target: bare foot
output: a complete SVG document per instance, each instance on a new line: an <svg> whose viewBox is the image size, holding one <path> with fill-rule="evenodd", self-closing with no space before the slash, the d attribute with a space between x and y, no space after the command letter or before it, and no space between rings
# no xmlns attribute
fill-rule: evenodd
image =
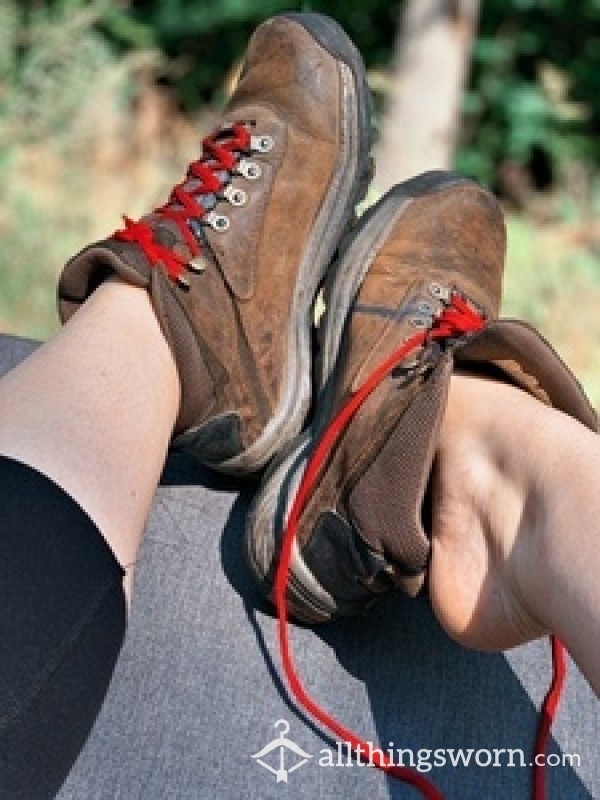
<svg viewBox="0 0 600 800"><path fill-rule="evenodd" d="M457 374L452 378L448 405L443 425L433 478L432 558L429 575L429 591L433 609L440 623L451 637L465 646L486 650L506 649L542 635L548 631L535 618L523 593L520 577L531 560L532 542L528 542L530 525L527 499L532 488L520 454L527 437L523 435L533 418L546 411L540 403L517 388L482 378Z"/></svg>

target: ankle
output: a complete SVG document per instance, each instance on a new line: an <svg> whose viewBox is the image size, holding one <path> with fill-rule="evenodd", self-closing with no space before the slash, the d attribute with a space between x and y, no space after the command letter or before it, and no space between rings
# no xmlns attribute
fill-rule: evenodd
<svg viewBox="0 0 600 800"><path fill-rule="evenodd" d="M519 448L511 448L509 441L512 435L512 427L502 425L503 416L497 406L504 400L504 390L515 391L510 387L477 377L460 374L452 375L446 411L441 429L436 460L439 503L456 510L452 514L466 513L477 517L481 525L489 526L496 515L496 505L500 505L503 511L503 532L508 533L509 528L506 502L510 496L511 504L520 510L524 505L527 492L527 485L521 470L517 470L512 455L517 455Z"/></svg>
<svg viewBox="0 0 600 800"><path fill-rule="evenodd" d="M173 418L173 426L178 414L181 400L181 383L173 353L158 322L147 291L127 283L115 276L111 276L95 290L81 307L78 314L72 321L80 320L82 325L87 325L89 319L94 318L114 329L119 330L137 354L137 366L128 361L128 370L135 369L140 372L140 380L147 376L147 391L154 395L158 389L163 414ZM156 382L156 376L161 376L160 382Z"/></svg>

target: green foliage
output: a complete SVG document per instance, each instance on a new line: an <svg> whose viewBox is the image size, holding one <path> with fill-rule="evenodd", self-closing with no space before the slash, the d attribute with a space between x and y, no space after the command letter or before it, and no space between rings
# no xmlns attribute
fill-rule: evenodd
<svg viewBox="0 0 600 800"><path fill-rule="evenodd" d="M0 27L2 31L0 73L3 91L0 97L0 143L38 139L62 130L67 130L74 113L85 101L90 88L112 61L111 45L94 27L107 3L101 2L84 3L79 0L63 0L59 3L32 5L17 3L12 0L2 0Z"/></svg>
<svg viewBox="0 0 600 800"><path fill-rule="evenodd" d="M526 320L535 326L552 344L581 381L593 404L600 409L600 316L597 311L600 301L600 274L598 266L599 235L589 235L591 221L576 213L568 224L550 226L535 224L523 217L508 217L508 257L505 274L502 309L502 315Z"/></svg>
<svg viewBox="0 0 600 800"><path fill-rule="evenodd" d="M176 86L183 108L193 110L203 103L218 100L225 76L244 51L249 36L256 25L271 15L284 11L316 11L332 15L343 25L372 64L384 64L390 61L400 4L371 0L352 0L336 6L317 0L299 2L291 0L182 0L155 0L151 2L137 2L133 1L128 8L112 10L103 17L104 31L124 48L150 43L161 48L170 59L170 69L165 77Z"/></svg>
<svg viewBox="0 0 600 800"><path fill-rule="evenodd" d="M84 243L91 221L106 209L85 207L86 182L93 174L93 165L82 162L89 150L80 123L96 100L102 83L118 103L135 93L131 59L153 52L163 54L151 62L145 80L159 79L173 88L182 108L193 111L209 102L220 102L228 70L240 58L252 29L265 17L283 10L315 10L335 16L355 40L370 69L390 66L402 4L377 0L351 0L335 5L317 0L164 0L113 2L106 0L0 0L0 233L3 245L0 255L0 328L40 336L55 327L53 288L58 269L66 257ZM481 0L480 32L474 48L470 85L464 97L464 132L457 158L460 169L494 185L500 164L508 160L531 170L541 158L551 175L562 175L576 160L597 168L600 158L600 42L600 0L580 0L576 5L563 0ZM587 310L576 317L587 322L576 352L584 352L586 341L600 338L600 327L590 335L600 301L597 242L577 250L565 246L559 256L531 222L512 220L506 308L541 325L553 341L571 334L559 331L564 296L579 310L584 296ZM564 195L557 208L561 224L586 227L578 217L584 204L587 219L600 212L600 184L586 179L585 193ZM52 194L52 176L44 182L26 182L31 168L24 156L79 166L61 173L61 193ZM600 365L590 360L581 366L583 376L600 375ZM74 203L60 202L59 197L81 199Z"/></svg>
<svg viewBox="0 0 600 800"><path fill-rule="evenodd" d="M530 168L540 189L560 175L562 165L572 157L598 165L600 158L600 72L596 67L600 53L600 2L596 0L581 0L576 4L563 0L485 0L482 4L479 34L474 48L470 86L464 98L464 133L457 159L459 168L493 184L499 164L507 160Z"/></svg>
<svg viewBox="0 0 600 800"><path fill-rule="evenodd" d="M350 0L335 5L318 0L133 0L119 4L101 0L52 0L18 3L5 0L0 21L0 77L18 74L26 89L26 107L20 111L28 120L39 112L39 107L52 108L54 122L59 125L87 83L113 54L157 47L165 56L160 78L175 88L182 108L192 112L207 102L221 101L226 75L242 54L251 31L262 19L285 10L312 10L331 14L346 28L362 52L369 67L386 67L391 63L395 34L404 3L385 0ZM474 48L470 85L464 97L464 127L457 158L458 168L494 185L499 166L506 160L528 168L540 188L560 175L561 165L572 156L596 165L600 162L600 70L594 68L600 58L600 0L581 0L575 5L567 0L481 0L480 29ZM48 39L44 48L38 34L51 21L61 18L65 30ZM19 24L28 23L27 41L14 42ZM58 103L50 104L48 100L59 86ZM70 68L74 61L80 68L76 73Z"/></svg>
<svg viewBox="0 0 600 800"><path fill-rule="evenodd" d="M79 122L96 96L95 92L110 75L122 73L111 44L97 26L108 3L70 0L47 4L0 0L0 233L2 244L0 251L0 331L9 330L36 337L44 337L57 326L54 292L57 271L68 255L81 245L80 235L86 219L82 197L86 191L81 168L69 169L67 165L81 157ZM112 81L116 91L128 81ZM67 203L60 202L63 196L68 197Z"/></svg>
<svg viewBox="0 0 600 800"><path fill-rule="evenodd" d="M581 0L575 5L563 0L481 0L480 34L475 45L470 85L464 97L464 133L457 156L457 167L493 185L499 167L505 159L528 168L540 188L559 175L561 163L572 156L597 164L600 160L600 71L594 68L600 56L600 0ZM225 74L242 53L252 28L267 16L283 10L312 10L332 14L349 31L371 68L391 64L395 33L403 4L377 0L354 0L334 5L316 0L297 2L282 0L162 0L133 2L123 8L112 7L103 17L104 32L122 48L156 45L168 56L170 68L164 77L176 87L183 107L191 110L206 101L219 100Z"/></svg>

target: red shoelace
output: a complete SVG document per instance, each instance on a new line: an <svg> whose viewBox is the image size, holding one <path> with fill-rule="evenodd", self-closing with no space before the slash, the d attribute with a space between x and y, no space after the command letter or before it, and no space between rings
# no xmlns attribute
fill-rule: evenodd
<svg viewBox="0 0 600 800"><path fill-rule="evenodd" d="M209 210L202 203L202 196L218 196L228 182L242 154L249 151L252 136L244 123L235 123L231 127L206 137L202 142L203 153L200 159L191 163L185 180L174 187L167 203L153 212L175 223L183 236L193 258L200 253L201 246L188 225L190 218L201 220ZM190 259L183 258L172 250L155 241L152 227L143 221L134 221L124 216L125 228L114 233L114 237L122 241L138 243L152 266L163 265L169 277L179 282L183 273L189 265Z"/></svg>
<svg viewBox="0 0 600 800"><path fill-rule="evenodd" d="M301 515L326 459L340 436L365 401L382 380L411 353L431 340L441 340L478 331L485 325L484 319L457 293L452 293L450 302L430 328L413 335L377 368L341 409L324 432L308 462L289 514L283 537L280 557L275 580L274 602L277 608L279 644L283 668L291 692L302 707L343 742L348 742L357 753L373 753L372 763L378 768L398 779L415 787L427 800L443 800L443 794L436 786L415 770L393 764L380 749L360 738L318 705L307 692L298 675L292 655L289 633L286 597L294 541ZM565 647L552 636L553 680L542 707L533 760L533 800L545 800L545 776L543 764L536 761L545 754L551 726L562 691L566 670Z"/></svg>

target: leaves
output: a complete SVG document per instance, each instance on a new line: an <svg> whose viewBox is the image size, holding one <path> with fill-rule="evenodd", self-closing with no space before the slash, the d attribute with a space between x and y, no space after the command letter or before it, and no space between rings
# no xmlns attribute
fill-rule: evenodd
<svg viewBox="0 0 600 800"><path fill-rule="evenodd" d="M331 14L344 26L359 47L372 74L381 75L393 58L396 30L404 3L381 0L351 0L335 6L318 0L160 0L111 3L105 0L52 0L18 3L14 0L0 2L0 109L34 122L44 112L56 127L62 124L91 81L116 55L155 48L165 55L159 78L174 88L182 108L192 112L209 102L221 102L229 68L240 59L252 30L262 20L283 10L305 10ZM560 172L562 159L579 158L596 165L600 159L600 71L594 67L600 60L600 0L581 0L575 6L566 0L486 0L481 4L480 29L473 51L470 84L463 98L463 131L456 164L473 176L492 182L503 160L510 159L531 170L533 152L542 152L555 175ZM10 90L13 83L20 83L21 109L7 105L15 96Z"/></svg>
<svg viewBox="0 0 600 800"><path fill-rule="evenodd" d="M457 158L458 165L477 177L491 182L504 159L510 159L531 170L534 152L542 153L554 174L560 174L563 160L576 158L597 166L600 156L597 133L600 128L600 71L595 68L600 52L600 0L581 0L575 7L566 0L487 0L482 5L479 36L474 48L470 86L463 105L464 123L463 136Z"/></svg>

